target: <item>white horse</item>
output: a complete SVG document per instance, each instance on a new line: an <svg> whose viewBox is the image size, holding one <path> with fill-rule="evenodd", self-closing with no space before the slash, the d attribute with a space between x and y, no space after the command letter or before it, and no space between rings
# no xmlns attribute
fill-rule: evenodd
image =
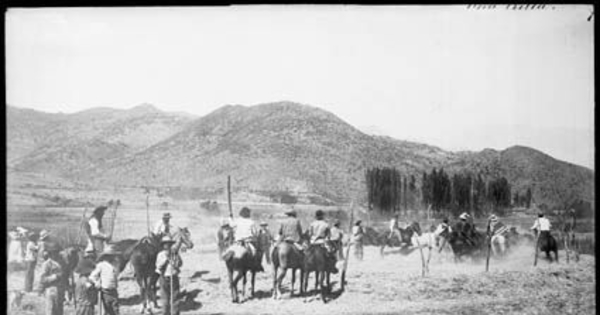
<svg viewBox="0 0 600 315"><path fill-rule="evenodd" d="M491 244L492 254L495 256L502 256L506 254L507 246L507 242L506 237L502 234L497 234L492 236L491 240Z"/></svg>
<svg viewBox="0 0 600 315"><path fill-rule="evenodd" d="M441 232L433 226L430 228L430 232L422 233L418 232L413 234L412 238L411 236L412 249L419 249L421 254L423 255L422 251L424 248L428 249L427 260L422 256L423 264L423 274L429 273L429 263L431 259L433 249L436 248L436 239Z"/></svg>

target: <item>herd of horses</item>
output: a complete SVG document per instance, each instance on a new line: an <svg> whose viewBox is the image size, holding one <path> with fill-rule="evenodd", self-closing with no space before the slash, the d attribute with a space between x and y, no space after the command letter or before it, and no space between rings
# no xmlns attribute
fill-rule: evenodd
<svg viewBox="0 0 600 315"><path fill-rule="evenodd" d="M373 243L380 244L380 252L383 257L385 247L399 247L402 252L407 253L417 249L429 249L427 263L431 257L432 251L442 252L445 248L453 253L455 261L459 262L465 257L471 257L474 261L485 257L487 246L491 246L495 255L503 256L512 246L524 241L535 242L530 234L519 235L513 227L502 241L489 242L487 234L477 230L474 226L469 237L465 236L457 226L450 229L440 226L436 228L432 226L428 232L423 232L418 222L413 222L407 226L399 229L399 238L391 238L388 232L375 233L367 228L366 236ZM282 296L281 287L288 270L291 270L291 294L293 296L297 273L300 273L299 296L307 296L309 275L315 273L315 290L325 303L331 290L331 274L338 273L335 263L337 254L320 245L304 245L304 250L299 249L295 244L283 241L275 245L269 253L272 263L273 284L272 297L279 300ZM139 287L142 301L141 313L152 312L151 306L158 309L156 296L158 275L154 272L156 257L160 249L160 237L151 234L138 240L130 239L122 240L112 244L121 254L117 257L119 272L123 272L128 263L132 266L135 279ZM250 297L254 297L255 273L262 271L262 265L254 258L261 252L253 253L247 247L230 241L219 245L227 248L221 248L220 256L227 268L232 302L239 303L238 282L243 280L242 299L246 299L246 285L247 275L251 277ZM73 300L73 272L79 260L83 259L82 248L78 246L69 246L61 252L71 285L67 285L67 300ZM183 251L193 248L190 231L186 228L178 228L171 234L175 241L174 250ZM551 234L538 240L539 249L546 254L547 259L552 260L551 251L558 262L557 242Z"/></svg>

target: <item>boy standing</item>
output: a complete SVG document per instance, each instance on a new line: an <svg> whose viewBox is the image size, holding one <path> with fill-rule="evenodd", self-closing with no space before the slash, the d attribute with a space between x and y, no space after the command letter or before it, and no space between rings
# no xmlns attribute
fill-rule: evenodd
<svg viewBox="0 0 600 315"><path fill-rule="evenodd" d="M94 284L88 277L95 268L95 264L89 259L82 259L79 263L75 270L78 275L75 285L75 298L77 302L76 315L94 315L94 306L97 302L97 292L94 288Z"/></svg>

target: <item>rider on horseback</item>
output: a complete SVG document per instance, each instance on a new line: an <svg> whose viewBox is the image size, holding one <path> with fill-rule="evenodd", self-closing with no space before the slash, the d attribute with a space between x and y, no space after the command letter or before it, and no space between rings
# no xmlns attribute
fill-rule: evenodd
<svg viewBox="0 0 600 315"><path fill-rule="evenodd" d="M243 246L249 250L251 254L256 260L256 271L264 271L260 261L261 256L260 253L257 253L256 238L258 234L258 230L254 221L250 217L250 208L244 207L239 211L240 218L232 220L231 226L233 229L235 242Z"/></svg>
<svg viewBox="0 0 600 315"><path fill-rule="evenodd" d="M473 235L473 230L474 228L471 222L469 222L470 215L468 213L464 212L459 217L460 220L456 226L459 234L462 236L469 245L474 246L475 242L472 237Z"/></svg>
<svg viewBox="0 0 600 315"><path fill-rule="evenodd" d="M548 219L544 217L544 214L540 212L538 215L538 219L534 222L534 225L530 228L535 231L533 232L535 233L540 232L540 238L549 236L551 227L551 223Z"/></svg>
<svg viewBox="0 0 600 315"><path fill-rule="evenodd" d="M331 245L330 238L330 231L329 226L324 220L324 212L321 210L317 210L315 215L316 219L310 226L308 231L308 235L310 239L310 245L322 246L326 249L330 259L329 259L332 263L331 269L336 272L335 267L335 263L336 259L335 254L335 248Z"/></svg>
<svg viewBox="0 0 600 315"><path fill-rule="evenodd" d="M294 244L297 249L301 251L304 249L300 243L301 241L302 229L300 221L296 217L296 213L293 209L284 213L289 217L281 224L278 234L278 242L285 241Z"/></svg>

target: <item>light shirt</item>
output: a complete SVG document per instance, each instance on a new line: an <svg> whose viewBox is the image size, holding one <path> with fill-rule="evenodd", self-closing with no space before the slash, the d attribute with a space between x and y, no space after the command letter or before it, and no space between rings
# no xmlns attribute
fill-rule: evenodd
<svg viewBox="0 0 600 315"><path fill-rule="evenodd" d="M540 231L550 231L551 225L550 221L547 218L543 217L542 217L537 219L531 229L537 229Z"/></svg>
<svg viewBox="0 0 600 315"><path fill-rule="evenodd" d="M391 232L393 232L398 229L398 223L396 219L392 219L390 223L390 226L389 227Z"/></svg>
<svg viewBox="0 0 600 315"><path fill-rule="evenodd" d="M335 241L341 241L343 237L343 231L340 229L334 226L330 229L330 240Z"/></svg>
<svg viewBox="0 0 600 315"><path fill-rule="evenodd" d="M352 240L355 241L362 241L363 236L364 232L362 228L362 227L354 225L352 229Z"/></svg>
<svg viewBox="0 0 600 315"><path fill-rule="evenodd" d="M104 238L107 236L101 230L99 226L99 222L97 218L96 217L92 217L89 221L90 231L90 235L94 237L99 237Z"/></svg>
<svg viewBox="0 0 600 315"><path fill-rule="evenodd" d="M172 234L174 230L174 227L171 223L165 224L163 220L160 220L155 226L154 230L154 234L159 235L167 235L172 236ZM167 232L167 228L169 232L168 234Z"/></svg>
<svg viewBox="0 0 600 315"><path fill-rule="evenodd" d="M27 246L26 244L25 261L31 262L36 261L37 257L38 247L33 241L28 241Z"/></svg>
<svg viewBox="0 0 600 315"><path fill-rule="evenodd" d="M163 275L167 277L176 276L179 274L182 264L182 260L179 254L175 254L175 257L172 257L172 262L169 262L169 256L167 250L163 250L157 255L156 264L157 268L155 273L162 274L163 267L165 271Z"/></svg>
<svg viewBox="0 0 600 315"><path fill-rule="evenodd" d="M322 241L326 240L329 236L329 227L327 223L321 220L316 220L311 224L309 228L310 242L314 243L318 241Z"/></svg>
<svg viewBox="0 0 600 315"><path fill-rule="evenodd" d="M90 280L94 283L96 287L99 287L103 289L117 289L118 285L118 276L119 272L113 265L106 261L100 261L96 266L94 270L90 275Z"/></svg>
<svg viewBox="0 0 600 315"><path fill-rule="evenodd" d="M257 233L257 229L253 220L249 218L240 217L232 221L230 225L232 226L234 233L234 237L236 241L239 241L254 237Z"/></svg>

